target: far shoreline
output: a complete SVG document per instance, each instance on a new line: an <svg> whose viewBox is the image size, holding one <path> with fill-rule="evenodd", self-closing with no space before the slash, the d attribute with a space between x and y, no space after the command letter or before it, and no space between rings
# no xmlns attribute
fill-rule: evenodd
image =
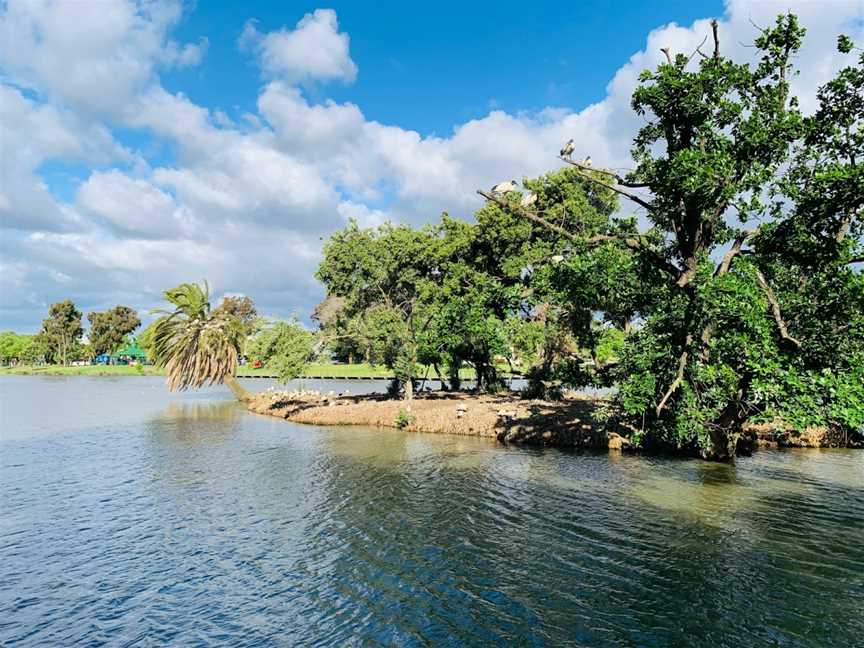
<svg viewBox="0 0 864 648"><path fill-rule="evenodd" d="M63 366L59 365L0 367L0 376L165 376L164 371L152 365L96 365ZM375 366L364 363L350 364L311 363L298 379L368 380L383 381L393 380L394 376L384 366ZM236 377L242 379L277 379L272 371L265 368L254 369L248 366L238 367ZM473 370L461 371L461 379L469 381L474 378ZM505 380L523 378L522 374L502 373L501 377ZM429 376L426 381L437 381L437 377Z"/></svg>

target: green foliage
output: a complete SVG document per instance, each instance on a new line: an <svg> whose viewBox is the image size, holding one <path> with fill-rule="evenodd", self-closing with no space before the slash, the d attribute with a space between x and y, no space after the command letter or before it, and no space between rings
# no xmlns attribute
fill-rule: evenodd
<svg viewBox="0 0 864 648"><path fill-rule="evenodd" d="M404 429L411 425L414 420L414 416L409 412L405 410L400 409L395 419L395 423L396 427L400 429Z"/></svg>
<svg viewBox="0 0 864 648"><path fill-rule="evenodd" d="M295 320L270 322L265 328L250 339L246 350L250 358L261 361L269 369L275 373L279 381L285 383L302 375L312 355L313 347L313 336Z"/></svg>
<svg viewBox="0 0 864 648"><path fill-rule="evenodd" d="M135 310L126 306L118 305L112 309L102 312L90 312L87 316L90 323L90 330L88 335L92 357L107 353L112 353L121 347L126 340L127 336L140 326L141 322Z"/></svg>
<svg viewBox="0 0 864 648"><path fill-rule="evenodd" d="M695 450L708 457L723 458L734 453L740 428L746 420L779 418L799 428L812 425L861 430L864 389L860 371L864 337L862 279L848 264L860 253L864 179L864 58L844 69L819 92L820 106L813 116L803 116L789 90L793 58L805 35L794 16L784 15L755 41L763 56L755 69L717 56L701 60L697 69L690 71L683 57L644 74L632 105L650 120L637 137L634 153L638 166L627 181L648 187L653 195L647 215L670 243L657 250L665 264L681 269L654 283L654 296L637 309L645 324L627 340L618 372L621 405L645 428L644 442ZM724 217L730 207L741 224L763 221L756 230L745 230ZM849 39L840 38L840 52L850 52Z"/></svg>
<svg viewBox="0 0 864 648"><path fill-rule="evenodd" d="M42 327L35 342L43 353L46 361L66 365L76 358L76 352L83 336L83 328L81 322L82 314L69 299L50 305L48 317L43 320Z"/></svg>
<svg viewBox="0 0 864 648"><path fill-rule="evenodd" d="M526 211L518 191L490 199L468 224L444 215L439 223L419 230L393 225L362 231L353 223L328 241L318 275L340 306L329 327L405 378L413 377L417 362L444 366L453 377L463 365L473 365L483 386L494 386L496 357L520 363L531 378L531 395L554 396L567 386L617 385L619 407L638 431L630 440L636 445L678 449L721 460L736 452L742 427L748 420L779 418L794 426L818 425L860 432L864 414L864 286L859 264L864 260L864 53L819 90L817 111L805 116L789 87L805 31L789 13L756 37L757 64L736 63L723 55L717 39L712 53L679 54L641 75L631 106L645 121L633 143L634 170L626 176L576 164L522 184L537 197ZM638 207L650 227L639 232L637 219L616 213L619 194ZM846 37L838 38L839 54L851 58L854 44Z"/></svg>
<svg viewBox="0 0 864 648"><path fill-rule="evenodd" d="M29 359L34 336L30 335L19 334L12 331L0 332L0 360L4 364L25 361Z"/></svg>

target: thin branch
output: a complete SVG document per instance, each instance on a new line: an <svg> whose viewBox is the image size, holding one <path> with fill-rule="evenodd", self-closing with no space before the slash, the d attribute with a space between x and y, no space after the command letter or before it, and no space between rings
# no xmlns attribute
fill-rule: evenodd
<svg viewBox="0 0 864 648"><path fill-rule="evenodd" d="M624 190L611 184L604 182L581 170L576 170L579 176L589 181L611 190L629 199L649 211L654 211L654 205L638 196L630 192ZM587 167L566 158L561 157L560 159L567 163L580 169L586 168L591 169L591 167Z"/></svg>
<svg viewBox="0 0 864 648"><path fill-rule="evenodd" d="M765 293L771 307L772 313L779 330L782 338L790 342L800 349L801 345L799 341L791 336L788 331L787 326L782 316L780 306L774 293L767 281L763 273L757 267L756 272L757 282Z"/></svg>
<svg viewBox="0 0 864 648"><path fill-rule="evenodd" d="M684 350L680 356L678 362L678 368L676 373L676 377L670 385L659 403L655 411L658 418L663 410L668 400L680 386L683 381L687 360L689 356L689 349L693 339L692 334L688 334L685 341Z"/></svg>
<svg viewBox="0 0 864 648"><path fill-rule="evenodd" d="M688 56L684 63L684 68L688 64L697 53L701 53L700 49L704 44L707 40L707 34L700 43L691 54L692 55Z"/></svg>
<svg viewBox="0 0 864 648"><path fill-rule="evenodd" d="M560 226L550 222L535 214L521 208L516 208L490 193L478 189L477 193L488 200L494 202L503 208L512 211L546 228L556 232L575 242L580 241L579 237Z"/></svg>
<svg viewBox="0 0 864 648"><path fill-rule="evenodd" d="M864 255L860 256L859 256L851 258L847 263L847 264L864 263Z"/></svg>
<svg viewBox="0 0 864 648"><path fill-rule="evenodd" d="M740 254L744 243L758 233L760 228L756 228L742 231L736 238L731 248L725 253L723 258L715 270L714 275L716 277L725 274L729 269L734 258Z"/></svg>
<svg viewBox="0 0 864 648"><path fill-rule="evenodd" d="M602 174L614 178L616 183L622 186L630 188L644 188L650 185L647 183L635 183L627 181L621 176L607 169L596 168L573 160L571 159L559 156L559 159L571 165L583 170Z"/></svg>
<svg viewBox="0 0 864 648"><path fill-rule="evenodd" d="M681 273L680 269L663 257L656 251L645 245L642 241L645 237L640 235L617 235L601 234L583 239L560 226L541 217L536 214L510 204L488 192L478 189L478 194L501 207L525 218L565 237L572 241L588 245L592 245L612 241L619 241L632 250L645 253L656 267L677 279Z"/></svg>

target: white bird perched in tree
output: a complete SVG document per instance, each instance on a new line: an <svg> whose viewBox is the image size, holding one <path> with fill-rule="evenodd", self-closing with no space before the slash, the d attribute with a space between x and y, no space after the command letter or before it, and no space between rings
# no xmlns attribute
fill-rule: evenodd
<svg viewBox="0 0 864 648"><path fill-rule="evenodd" d="M564 145L560 151L560 157L570 157L575 150L574 141L571 137Z"/></svg>
<svg viewBox="0 0 864 648"><path fill-rule="evenodd" d="M524 194L520 201L520 207L525 208L529 207L534 204L537 200L537 194L529 191Z"/></svg>
<svg viewBox="0 0 864 648"><path fill-rule="evenodd" d="M505 194L509 192L516 191L518 186L515 180L512 180L499 183L492 187L491 193L496 194Z"/></svg>
<svg viewBox="0 0 864 648"><path fill-rule="evenodd" d="M557 265L564 261L564 256L559 254L551 257L551 259L552 263Z"/></svg>
<svg viewBox="0 0 864 648"><path fill-rule="evenodd" d="M592 166L592 160L590 155L583 160L582 165L588 167Z"/></svg>

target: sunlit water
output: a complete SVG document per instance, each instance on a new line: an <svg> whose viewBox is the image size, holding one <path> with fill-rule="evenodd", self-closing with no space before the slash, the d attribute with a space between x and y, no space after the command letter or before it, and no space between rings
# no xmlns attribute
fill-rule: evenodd
<svg viewBox="0 0 864 648"><path fill-rule="evenodd" d="M471 645L678 646L861 646L864 638L864 453L852 451L761 452L730 466L689 461L513 449L482 440L363 429L305 427L244 412L223 388L170 397L157 378L50 378L0 377L0 645L321 645L467 646Z"/></svg>

